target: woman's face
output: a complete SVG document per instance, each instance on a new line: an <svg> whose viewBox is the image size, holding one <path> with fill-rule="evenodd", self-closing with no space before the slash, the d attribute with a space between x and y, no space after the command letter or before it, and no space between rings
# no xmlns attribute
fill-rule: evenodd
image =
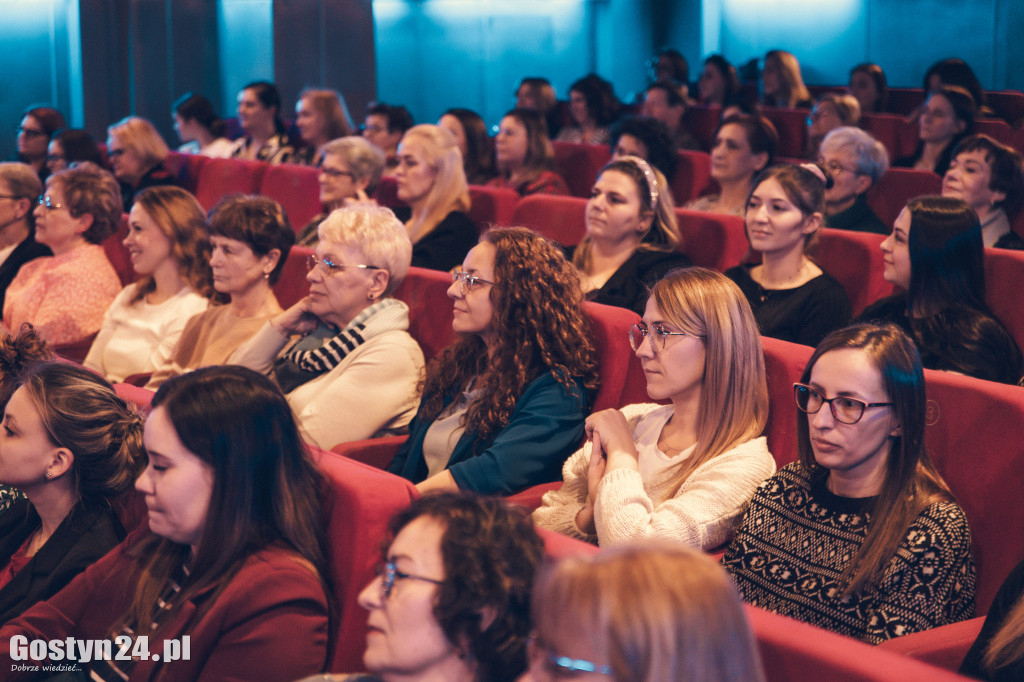
<svg viewBox="0 0 1024 682"><path fill-rule="evenodd" d="M352 267L332 268L324 263L327 261L337 266L371 265L359 249L326 240L320 240L316 248L316 256L320 263L309 271L306 278L309 283L310 312L327 322L343 328L378 297L382 287L375 285L381 278L386 285L387 278L381 270Z"/></svg>
<svg viewBox="0 0 1024 682"><path fill-rule="evenodd" d="M433 188L438 172L437 168L431 165L428 160L425 146L421 140L414 138L405 138L400 144L398 150L398 165L395 171L395 176L397 183L397 195L399 199L411 205L425 201Z"/></svg>
<svg viewBox="0 0 1024 682"><path fill-rule="evenodd" d="M745 130L741 125L730 123L722 126L715 137L711 153L711 175L720 182L734 182L751 179L767 163L767 154L752 152Z"/></svg>
<svg viewBox="0 0 1024 682"><path fill-rule="evenodd" d="M66 253L81 243L83 234L91 224L91 217L87 214L76 217L72 215L65 202L65 197L62 186L59 182L49 182L42 203L38 204L34 211L36 222L35 240L39 243L49 246L56 256Z"/></svg>
<svg viewBox="0 0 1024 682"><path fill-rule="evenodd" d="M665 348L661 348L662 339L653 339L658 329L677 334L682 331L679 327L667 320L658 307L652 295L648 300L642 320L648 331L635 352L641 363L646 377L648 394L652 400L680 400L699 399L704 381L706 357L706 348L702 339L689 335L682 336L670 335L664 337Z"/></svg>
<svg viewBox="0 0 1024 682"><path fill-rule="evenodd" d="M387 562L393 564L396 574L388 595L384 596L383 575L376 578L359 594L359 604L369 612L367 642L362 662L367 670L385 679L460 679L456 673L467 665L445 635L434 615L438 590L437 582L445 580L441 542L446 529L442 523L431 517L420 516L409 523L398 533L387 552Z"/></svg>
<svg viewBox="0 0 1024 682"><path fill-rule="evenodd" d="M600 175L594 185L586 209L586 220L587 232L593 240L609 245L635 247L642 235L650 226L653 214L643 206L637 185L631 177L619 171L607 170Z"/></svg>
<svg viewBox="0 0 1024 682"><path fill-rule="evenodd" d="M892 437L899 435L899 427L892 407L871 407L864 410L860 420L853 424L841 423L834 418L828 404L823 403L817 413L807 415L811 445L816 463L829 470L831 475L849 482L859 482L857 489L879 491L884 480L886 463L890 453ZM890 402L890 398L884 386L882 375L863 350L843 348L827 352L818 358L811 372L809 385L826 399L842 396L855 399L869 404Z"/></svg>
<svg viewBox="0 0 1024 682"><path fill-rule="evenodd" d="M570 112L573 119L578 125L584 125L590 118L590 114L585 95L578 91L574 90L570 92Z"/></svg>
<svg viewBox="0 0 1024 682"><path fill-rule="evenodd" d="M339 205L347 198L356 198L358 189L365 189L365 183L361 188L350 168L341 155L337 154L325 154L319 170L318 179L320 190L319 199L321 203L327 206Z"/></svg>
<svg viewBox="0 0 1024 682"><path fill-rule="evenodd" d="M212 248L210 259L214 288L219 292L234 296L246 293L265 281L276 265L278 251L274 250L264 256L257 256L246 242L214 234L210 239Z"/></svg>
<svg viewBox="0 0 1024 682"><path fill-rule="evenodd" d="M849 88L851 95L857 99L860 105L861 111L869 113L876 110L880 96L876 83L873 77L866 73L857 71L853 73L850 79Z"/></svg>
<svg viewBox="0 0 1024 682"><path fill-rule="evenodd" d="M17 145L19 157L29 161L38 161L44 159L47 153L47 148L50 138L40 122L34 117L30 115L25 115L18 128Z"/></svg>
<svg viewBox="0 0 1024 682"><path fill-rule="evenodd" d="M826 134L834 129L844 125L841 119L838 111L834 103L829 101L823 101L816 104L809 117L810 121L809 129L809 133L812 138L819 139L823 139Z"/></svg>
<svg viewBox="0 0 1024 682"><path fill-rule="evenodd" d="M237 97L237 113L240 125L244 132L249 135L273 130L275 125L275 109L264 106L258 97L256 90L249 88L241 90Z"/></svg>
<svg viewBox="0 0 1024 682"><path fill-rule="evenodd" d="M454 315L452 325L454 331L458 333L475 333L480 335L488 343L492 334L492 320L494 312L491 296L492 284L477 281L470 289L462 281L455 281L448 289L448 295L453 301ZM472 275L488 282L495 282L495 265L496 247L490 242L482 241L469 251L463 263L462 272L468 275Z"/></svg>
<svg viewBox="0 0 1024 682"><path fill-rule="evenodd" d="M308 97L302 97L296 104L296 124L303 142L309 145L320 145L327 141L327 123L320 111L314 108Z"/></svg>
<svg viewBox="0 0 1024 682"><path fill-rule="evenodd" d="M522 167L525 162L529 145L529 141L526 127L516 117L506 116L501 122L498 133L495 138L495 152L498 163L507 169L516 170Z"/></svg>
<svg viewBox="0 0 1024 682"><path fill-rule="evenodd" d="M128 251L135 272L140 275L151 275L162 267L173 272L178 269L171 252L172 246L170 240L151 217L139 203L135 203L130 211L128 234L122 242Z"/></svg>
<svg viewBox="0 0 1024 682"><path fill-rule="evenodd" d="M180 544L191 545L194 552L199 543L213 491L214 475L213 469L183 445L164 407L156 407L146 421L143 440L148 456L148 466L135 483L136 489L145 495L149 527L152 532Z"/></svg>
<svg viewBox="0 0 1024 682"><path fill-rule="evenodd" d="M175 112L172 116L174 122L173 127L181 142L186 143L197 139L194 128L196 124L194 120L185 119L179 114Z"/></svg>
<svg viewBox="0 0 1024 682"><path fill-rule="evenodd" d="M726 80L718 69L706 61L698 81L698 85L700 97L703 102L709 104L720 104L724 101L726 88Z"/></svg>
<svg viewBox="0 0 1024 682"><path fill-rule="evenodd" d="M922 108L920 116L920 139L926 143L942 144L947 143L956 135L963 131L966 127L966 123L956 118L955 111L951 102L942 94L934 93L927 100Z"/></svg>
<svg viewBox="0 0 1024 682"><path fill-rule="evenodd" d="M59 448L52 442L47 434L41 418L26 389L22 387L16 390L7 404L0 433L0 482L31 493L36 487L46 483L46 472L53 476L65 470L56 463L55 457Z"/></svg>
<svg viewBox="0 0 1024 682"><path fill-rule="evenodd" d="M516 92L516 108L532 110L539 110L539 105L537 99L531 87L525 84L519 86Z"/></svg>
<svg viewBox="0 0 1024 682"><path fill-rule="evenodd" d="M67 168L67 162L64 150L60 142L55 139L49 143L46 166L50 174L58 172Z"/></svg>
<svg viewBox="0 0 1024 682"><path fill-rule="evenodd" d="M647 160L648 150L646 145L640 140L634 136L629 134L622 134L619 138L612 156L613 160L621 158L625 156L635 156Z"/></svg>
<svg viewBox="0 0 1024 682"><path fill-rule="evenodd" d="M459 119L453 115L449 114L444 114L440 119L438 123L439 126L451 132L464 159L466 158L468 150L465 131Z"/></svg>
<svg viewBox="0 0 1024 682"><path fill-rule="evenodd" d="M909 287L912 271L909 250L909 233L911 228L912 216L908 209L904 208L894 222L892 233L881 243L884 264L883 277L887 281L905 289Z"/></svg>
<svg viewBox="0 0 1024 682"><path fill-rule="evenodd" d="M762 85L763 91L766 96L775 96L779 94L781 81L780 70L780 66L776 58L772 57L765 59L762 74Z"/></svg>
<svg viewBox="0 0 1024 682"><path fill-rule="evenodd" d="M779 182L774 178L770 178L757 185L751 194L745 214L747 235L752 249L761 253L786 254L796 250L802 251L807 237L817 229L818 225L810 216L806 216L790 199Z"/></svg>
<svg viewBox="0 0 1024 682"><path fill-rule="evenodd" d="M108 155L114 174L118 179L132 186L136 185L148 169L145 165L143 159L133 151L113 137L108 137L107 141Z"/></svg>
<svg viewBox="0 0 1024 682"><path fill-rule="evenodd" d="M985 150L978 149L957 154L952 161L943 179L941 195L963 199L981 216L991 210L993 204L1003 201L1006 197L1006 192L991 190L992 174L991 163Z"/></svg>

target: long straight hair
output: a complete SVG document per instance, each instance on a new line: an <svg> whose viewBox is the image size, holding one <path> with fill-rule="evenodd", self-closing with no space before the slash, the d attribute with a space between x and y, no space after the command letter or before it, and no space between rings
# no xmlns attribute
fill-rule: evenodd
<svg viewBox="0 0 1024 682"><path fill-rule="evenodd" d="M983 653L982 660L982 668L990 673L994 673L997 669L1006 667L1024 658L1024 598L1018 598L1002 624L995 633Z"/></svg>
<svg viewBox="0 0 1024 682"><path fill-rule="evenodd" d="M833 332L819 344L801 376L801 383L809 383L815 363L830 351L852 349L863 352L880 375L894 414L894 420L900 427L899 435L892 436L882 488L869 509L870 519L865 540L840 577L846 596L872 588L880 579L911 523L924 508L939 501L954 501L950 489L935 468L924 447L926 398L923 372L919 355L912 341L895 325L860 324ZM797 426L799 462L814 476L825 476L829 471L817 464L811 447L807 414L798 414Z"/></svg>
<svg viewBox="0 0 1024 682"><path fill-rule="evenodd" d="M406 225L414 242L419 241L433 230L452 211L468 212L471 202L462 157L455 138L449 131L434 124L419 124L407 130L401 142L416 140L424 151L427 163L435 169L436 174L422 212L411 216Z"/></svg>

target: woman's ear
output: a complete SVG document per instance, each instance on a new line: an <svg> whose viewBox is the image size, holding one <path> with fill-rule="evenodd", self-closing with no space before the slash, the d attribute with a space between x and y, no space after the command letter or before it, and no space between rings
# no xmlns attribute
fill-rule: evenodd
<svg viewBox="0 0 1024 682"><path fill-rule="evenodd" d="M53 449L51 459L45 470L44 475L47 480L51 481L56 479L67 473L72 469L74 461L74 455L69 449L62 447L57 447Z"/></svg>
<svg viewBox="0 0 1024 682"><path fill-rule="evenodd" d="M902 428L901 424L897 423L893 427L890 432L890 437L900 437L902 434Z"/></svg>
<svg viewBox="0 0 1024 682"><path fill-rule="evenodd" d="M385 270L373 270L368 289L367 296L369 300L376 300L381 298L386 290L390 279L390 274Z"/></svg>
<svg viewBox="0 0 1024 682"><path fill-rule="evenodd" d="M642 235L649 231L652 225L655 215L655 211L647 209L641 212L639 221L637 227L638 234Z"/></svg>
<svg viewBox="0 0 1024 682"><path fill-rule="evenodd" d="M804 224L801 232L806 235L812 234L822 227L823 223L823 215L819 212L815 212L805 218Z"/></svg>
<svg viewBox="0 0 1024 682"><path fill-rule="evenodd" d="M93 215L89 213L82 213L77 219L75 230L77 234L83 234L89 230L93 223L94 219Z"/></svg>
<svg viewBox="0 0 1024 682"><path fill-rule="evenodd" d="M755 164L756 172L764 170L767 165L769 158L768 152L761 152L755 155L756 160Z"/></svg>
<svg viewBox="0 0 1024 682"><path fill-rule="evenodd" d="M265 277L269 278L270 274L276 269L281 257L281 251L275 248L270 250L261 258L263 271Z"/></svg>

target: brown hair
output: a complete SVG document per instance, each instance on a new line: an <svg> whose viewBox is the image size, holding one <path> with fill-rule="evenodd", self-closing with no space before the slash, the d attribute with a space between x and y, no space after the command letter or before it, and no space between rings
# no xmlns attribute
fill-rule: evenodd
<svg viewBox="0 0 1024 682"><path fill-rule="evenodd" d="M769 60L775 61L779 72L779 81L782 92L775 101L766 101L765 104L789 107L797 107L800 103L811 99L810 93L803 81L798 60L792 53L781 50L772 50L767 53L764 60L766 67Z"/></svg>
<svg viewBox="0 0 1024 682"><path fill-rule="evenodd" d="M21 327L16 334L10 333L0 336L0 413L18 387L20 377L36 364L54 359L54 354L48 343L38 336L31 324L26 322Z"/></svg>
<svg viewBox="0 0 1024 682"><path fill-rule="evenodd" d="M98 244L116 232L120 224L123 206L119 183L111 173L90 162L82 162L52 175L47 180L47 188L56 185L63 191L65 203L73 217L77 217L88 213L92 218L92 223L83 234L84 239L93 244Z"/></svg>
<svg viewBox="0 0 1024 682"><path fill-rule="evenodd" d="M508 117L516 119L525 129L527 137L527 149L521 173L523 178L527 181L533 181L545 171L553 170L555 165L554 149L548 136L546 121L539 112L520 108L516 108L507 112L503 118ZM510 177L511 173L509 169L501 168L499 163L499 173L505 177Z"/></svg>
<svg viewBox="0 0 1024 682"><path fill-rule="evenodd" d="M802 214L805 220L819 213L823 218L825 209L825 194L826 186L830 186L831 181L826 170L817 164L808 164L816 167L826 179L824 180L813 170L797 164L780 164L766 169L755 177L751 187L750 197L765 181L775 180L783 190L787 198ZM804 252L812 251L816 244L820 228L804 238Z"/></svg>
<svg viewBox="0 0 1024 682"><path fill-rule="evenodd" d="M276 284L284 268L289 252L295 241L295 234L282 207L273 199L256 195L236 195L224 196L209 213L209 232L211 236L219 236L242 242L248 246L256 256L262 257L276 249L280 254L275 268L269 273L268 280L271 285Z"/></svg>

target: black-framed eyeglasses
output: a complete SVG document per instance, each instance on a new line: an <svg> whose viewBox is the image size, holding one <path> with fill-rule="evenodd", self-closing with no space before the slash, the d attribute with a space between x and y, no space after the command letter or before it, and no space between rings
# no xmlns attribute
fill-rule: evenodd
<svg viewBox="0 0 1024 682"><path fill-rule="evenodd" d="M392 592L395 582L402 579L417 580L437 585L443 584L443 580L439 580L410 574L398 570L394 561L387 561L383 565L378 567L377 574L382 577L381 584L381 600L387 600Z"/></svg>
<svg viewBox="0 0 1024 682"><path fill-rule="evenodd" d="M330 274L336 271L341 271L347 268L353 268L369 270L380 270L380 267L376 266L361 264L342 264L336 263L326 258L319 258L315 255L311 254L306 259L307 270L311 271L319 264L325 273Z"/></svg>
<svg viewBox="0 0 1024 682"><path fill-rule="evenodd" d="M319 171L330 177L335 178L346 176L354 180L355 178L354 174L349 171L345 171L325 166L320 166Z"/></svg>
<svg viewBox="0 0 1024 682"><path fill-rule="evenodd" d="M797 408L807 414L817 414L824 403L828 403L832 414L836 421L845 424L855 424L862 418L865 410L870 408L895 406L894 402L867 403L858 399L844 396L839 396L832 398L826 398L816 388L800 383L794 383L794 395Z"/></svg>
<svg viewBox="0 0 1024 682"><path fill-rule="evenodd" d="M628 335L631 347L636 352L641 345L644 337L651 336L652 348L657 352L664 350L669 336L690 336L690 334L683 332L671 332L666 329L660 324L654 324L650 326L643 322L632 324L628 331Z"/></svg>
<svg viewBox="0 0 1024 682"><path fill-rule="evenodd" d="M577 659L557 654L537 633L531 633L528 641L530 657L540 660L548 674L556 678L571 678L580 673L590 673L602 675L614 675L610 665L599 664L583 659Z"/></svg>
<svg viewBox="0 0 1024 682"><path fill-rule="evenodd" d="M494 285L494 282L486 280L478 276L470 274L460 270L451 271L452 283L460 283L462 294L466 296L478 284Z"/></svg>
<svg viewBox="0 0 1024 682"><path fill-rule="evenodd" d="M17 134L23 134L28 137L48 136L47 132L43 130L38 130L24 127L19 125L20 126L16 126L15 130Z"/></svg>

